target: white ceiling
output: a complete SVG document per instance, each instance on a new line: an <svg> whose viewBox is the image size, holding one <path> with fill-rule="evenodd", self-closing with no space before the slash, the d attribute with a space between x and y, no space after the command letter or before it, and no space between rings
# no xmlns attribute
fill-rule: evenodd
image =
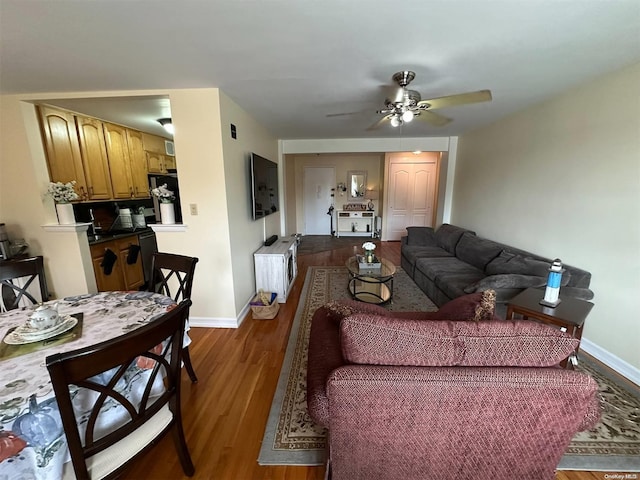
<svg viewBox="0 0 640 480"><path fill-rule="evenodd" d="M640 0L321 0L75 0L0 0L0 92L4 94L24 93L141 90L218 87L278 138L290 139L457 135L494 121L606 73L640 61ZM440 128L416 121L397 129L388 126L372 132L365 129L377 120L393 72L412 69L417 75L410 88L419 91L424 99L490 88L494 101L437 110L454 121ZM80 112L148 131L155 129L156 119L170 114L167 98L53 102ZM366 111L362 114L326 118L326 114Z"/></svg>

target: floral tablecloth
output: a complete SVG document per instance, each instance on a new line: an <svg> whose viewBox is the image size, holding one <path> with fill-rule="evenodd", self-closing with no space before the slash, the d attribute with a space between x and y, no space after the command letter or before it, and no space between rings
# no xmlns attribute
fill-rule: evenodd
<svg viewBox="0 0 640 480"><path fill-rule="evenodd" d="M83 314L82 335L73 341L59 345L55 345L21 356L0 360L0 480L45 479L61 479L64 462L69 461L68 451L45 360L47 356L92 345L121 335L153 321L175 304L172 299L163 295L146 292L102 292L95 294L81 295L48 302L52 304L58 301L58 310L61 315ZM29 308L0 313L0 342L12 327L23 325L34 310Z"/></svg>

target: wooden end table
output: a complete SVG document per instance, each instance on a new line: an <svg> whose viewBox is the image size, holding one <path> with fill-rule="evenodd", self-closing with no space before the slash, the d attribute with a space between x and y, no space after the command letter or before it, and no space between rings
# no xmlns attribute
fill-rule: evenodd
<svg viewBox="0 0 640 480"><path fill-rule="evenodd" d="M539 303L544 296L544 291L532 288L528 288L510 300L507 305L506 319L511 320L516 315L521 315L524 320L531 318L547 324L560 327L560 331L567 332L580 341L582 336L584 321L593 307L593 303L571 297L560 296L561 302L555 307L544 306ZM571 363L577 364L577 354L579 347L579 343L571 357ZM565 359L560 365L567 367L569 362Z"/></svg>

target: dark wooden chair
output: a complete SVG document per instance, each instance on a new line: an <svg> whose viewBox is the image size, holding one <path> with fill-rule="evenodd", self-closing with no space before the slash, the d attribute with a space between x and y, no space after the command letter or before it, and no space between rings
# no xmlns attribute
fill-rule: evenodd
<svg viewBox="0 0 640 480"><path fill-rule="evenodd" d="M149 291L166 295L178 302L191 298L191 294L195 268L199 258L167 253L159 252L153 254L151 266L152 277L149 284ZM182 348L183 356L183 361L188 374L192 382L196 383L198 380L191 362L188 346Z"/></svg>
<svg viewBox="0 0 640 480"><path fill-rule="evenodd" d="M12 259L0 262L0 286L2 294L2 299L6 310L11 310L19 307L22 300L25 299L34 304L47 301L49 296L46 281L44 270L43 256L35 256L35 257L20 259ZM28 290L36 279L39 285L41 298L39 300Z"/></svg>
<svg viewBox="0 0 640 480"><path fill-rule="evenodd" d="M185 324L191 301L187 299L175 308L144 326L121 336L89 347L49 356L46 360L70 453L74 472L77 479L115 478L137 457L155 445L158 439L171 430L174 442L184 473L191 477L195 471L184 436L180 406L181 350ZM104 433L104 414L115 409L125 410L116 429ZM77 418L74 407L80 395L94 395L95 401L82 403L91 405L89 412Z"/></svg>

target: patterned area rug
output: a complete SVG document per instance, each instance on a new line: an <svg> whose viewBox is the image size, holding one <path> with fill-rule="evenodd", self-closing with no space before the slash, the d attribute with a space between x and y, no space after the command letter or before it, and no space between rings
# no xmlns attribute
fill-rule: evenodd
<svg viewBox="0 0 640 480"><path fill-rule="evenodd" d="M258 461L262 465L323 465L325 460L326 430L313 423L306 410L306 378L307 350L311 318L316 309L329 301L350 297L347 291L348 274L345 267L310 267L308 271L293 325L280 377L268 421ZM573 440L558 469L567 470L608 471L640 471L640 396L632 394L612 381L602 373L582 360L579 368L588 372L598 381L603 400L604 412L600 422L593 430L579 433ZM438 309L399 267L395 278L393 302L386 307L398 311L432 311Z"/></svg>

